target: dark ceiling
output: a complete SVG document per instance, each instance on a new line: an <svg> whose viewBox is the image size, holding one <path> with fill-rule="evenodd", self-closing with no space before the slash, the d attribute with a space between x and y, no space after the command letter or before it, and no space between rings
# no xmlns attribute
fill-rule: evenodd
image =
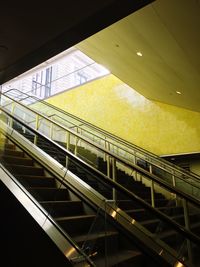
<svg viewBox="0 0 200 267"><path fill-rule="evenodd" d="M1 3L0 28L0 85L7 81L63 51L122 18L141 8L154 0L103 0L99 1L89 0L71 0L62 2L48 1L45 6L45 1L36 2L38 1L31 2L27 1L24 4L19 1L10 4L10 2Z"/></svg>

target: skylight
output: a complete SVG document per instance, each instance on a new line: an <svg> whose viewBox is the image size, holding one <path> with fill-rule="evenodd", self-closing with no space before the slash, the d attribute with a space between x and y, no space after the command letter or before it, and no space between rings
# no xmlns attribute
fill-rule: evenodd
<svg viewBox="0 0 200 267"><path fill-rule="evenodd" d="M17 89L21 91L37 97L41 99L44 99L59 93L81 85L89 81L96 79L105 75L110 74L108 70L99 64L98 64L79 50L73 47L60 54L48 60L16 78L6 83L2 87L2 92L12 89Z"/></svg>

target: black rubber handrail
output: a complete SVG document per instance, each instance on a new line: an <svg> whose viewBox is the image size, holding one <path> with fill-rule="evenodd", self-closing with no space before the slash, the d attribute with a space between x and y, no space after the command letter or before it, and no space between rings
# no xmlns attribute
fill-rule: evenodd
<svg viewBox="0 0 200 267"><path fill-rule="evenodd" d="M27 128L35 134L45 139L54 145L68 156L70 156L75 161L79 163L88 169L92 172L99 175L103 180L104 181L112 186L112 187L117 189L122 193L123 193L131 198L129 199L135 200L142 206L153 213L155 215L161 220L167 223L173 228L181 234L185 236L192 241L197 244L200 245L200 238L189 230L177 223L172 220L166 215L164 214L160 211L154 208L149 204L139 197L132 192L122 186L97 170L92 167L76 156L72 153L68 151L64 148L44 135L33 129L29 126L22 122L17 118L0 108L3 112L4 112L10 117ZM174 194L175 193L182 198L193 203L194 204L199 206L199 203L182 192L181 191L174 188L169 185L164 183L163 181L159 181L155 180L155 175L150 174L143 169L137 166L135 166L137 170L137 171L154 180L164 187L171 190Z"/></svg>

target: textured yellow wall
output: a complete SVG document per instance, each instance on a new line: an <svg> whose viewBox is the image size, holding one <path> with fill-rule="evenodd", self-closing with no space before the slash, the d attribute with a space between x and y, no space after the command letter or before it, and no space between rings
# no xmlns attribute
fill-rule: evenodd
<svg viewBox="0 0 200 267"><path fill-rule="evenodd" d="M118 79L114 75L109 75L100 79L91 82L74 89L48 99L49 102L102 128L133 143L158 155L200 151L200 113L191 111L162 103L148 100Z"/></svg>

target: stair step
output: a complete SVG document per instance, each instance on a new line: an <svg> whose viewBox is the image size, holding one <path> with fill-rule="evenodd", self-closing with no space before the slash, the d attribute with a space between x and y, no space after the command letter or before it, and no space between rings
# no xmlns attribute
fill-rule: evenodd
<svg viewBox="0 0 200 267"><path fill-rule="evenodd" d="M110 255L106 255L106 257L100 257L98 260L98 253L96 257L95 256L91 258L95 263L97 267L106 266L119 266L124 267L141 266L142 262L142 253L136 250L121 250L121 248L118 252Z"/></svg>
<svg viewBox="0 0 200 267"><path fill-rule="evenodd" d="M128 187L125 187L129 190L134 194L138 196L143 199L150 199L151 197L151 192L149 191L150 192L146 191L143 191L142 189L139 191L132 190ZM165 199L163 195L159 193L154 193L155 202L158 198L160 200L164 200L165 202ZM117 192L116 195L118 200L119 199L129 199L129 197L123 194Z"/></svg>
<svg viewBox="0 0 200 267"><path fill-rule="evenodd" d="M138 209L143 208L137 201L125 199L117 199L116 203L118 207L122 209L123 210L127 210ZM155 204L156 208L165 207L166 207L169 201L166 199L155 199ZM151 204L151 199L142 199L149 204Z"/></svg>
<svg viewBox="0 0 200 267"><path fill-rule="evenodd" d="M13 150L11 149L15 149L15 145L13 144L3 143L1 144L0 145L0 150L8 149Z"/></svg>
<svg viewBox="0 0 200 267"><path fill-rule="evenodd" d="M17 157L5 155L2 156L2 157L4 161L8 163L8 164L12 164L12 163L16 165L32 166L33 166L33 160L28 158L20 157L19 156Z"/></svg>
<svg viewBox="0 0 200 267"><path fill-rule="evenodd" d="M16 177L20 183L21 183L26 187L56 187L56 185L55 178L51 177L41 176L37 176L21 175L23 176L17 175Z"/></svg>
<svg viewBox="0 0 200 267"><path fill-rule="evenodd" d="M78 243L85 242L83 241L90 240L97 240L99 238L112 237L118 236L118 232L114 231L109 231L105 233L105 231L103 232L99 232L91 234L92 233L90 233L86 235L81 235L74 237L74 240Z"/></svg>
<svg viewBox="0 0 200 267"><path fill-rule="evenodd" d="M152 232L159 232L168 231L168 225L165 223L156 218L157 219L152 219L144 221L141 222L142 225L146 227L146 228ZM182 225L185 225L184 219L184 215L183 214L179 214L177 215L169 217L178 223ZM191 224L195 222L195 220L199 218L199 213L193 213L195 214L190 214L190 222Z"/></svg>
<svg viewBox="0 0 200 267"><path fill-rule="evenodd" d="M84 214L83 203L80 201L72 201L68 200L70 201L43 201L39 203L50 213L52 217L60 217L78 215L82 215Z"/></svg>
<svg viewBox="0 0 200 267"><path fill-rule="evenodd" d="M8 144L8 139L4 138L0 138L0 147L6 145L4 144Z"/></svg>
<svg viewBox="0 0 200 267"><path fill-rule="evenodd" d="M26 189L39 201L60 201L69 200L69 193L67 189L48 188L40 188L36 187L36 188L31 187Z"/></svg>
<svg viewBox="0 0 200 267"><path fill-rule="evenodd" d="M149 220L151 217L152 219L152 214L147 211L148 210L142 209L133 209L135 210L131 209L133 210L126 210L126 212L129 216L138 221Z"/></svg>
<svg viewBox="0 0 200 267"><path fill-rule="evenodd" d="M152 219L152 214L145 209L141 209L136 209L126 210L126 213L133 218L138 221L149 220L151 217ZM177 215L182 213L183 209L181 207L177 207L173 206L175 207L162 207L157 209L162 212L169 216L173 216L173 215L177 214Z"/></svg>
<svg viewBox="0 0 200 267"><path fill-rule="evenodd" d="M8 168L8 169L12 169L13 173L17 175L20 174L26 175L28 174L32 175L33 174L36 176L43 176L44 172L43 168L35 166L28 166L12 164L6 164Z"/></svg>
<svg viewBox="0 0 200 267"><path fill-rule="evenodd" d="M23 157L24 153L25 152L19 151L18 151L10 149L3 149L5 150L0 150L0 155L4 155L16 157Z"/></svg>
<svg viewBox="0 0 200 267"><path fill-rule="evenodd" d="M178 241L180 238L180 234L177 232L173 230L167 230L163 232L157 234L160 239L161 239L169 245L173 247L173 244L177 238ZM193 232L195 233L195 229L200 229L200 222L196 222L192 223L190 227Z"/></svg>
<svg viewBox="0 0 200 267"><path fill-rule="evenodd" d="M86 234L88 233L95 219L95 215L81 215L77 216L61 217L55 218L55 219L59 225L61 225L66 232L70 234L68 235L74 236ZM94 222L94 226L95 228L95 224Z"/></svg>
<svg viewBox="0 0 200 267"><path fill-rule="evenodd" d="M76 236L74 237L74 241L82 248L87 255L90 254L95 254L97 253L99 257L100 255L104 257L106 252L107 255L119 251L120 243L119 233L115 231L108 231L104 231L104 229L100 231L94 227L93 231L96 231L93 233L92 231L83 235Z"/></svg>

